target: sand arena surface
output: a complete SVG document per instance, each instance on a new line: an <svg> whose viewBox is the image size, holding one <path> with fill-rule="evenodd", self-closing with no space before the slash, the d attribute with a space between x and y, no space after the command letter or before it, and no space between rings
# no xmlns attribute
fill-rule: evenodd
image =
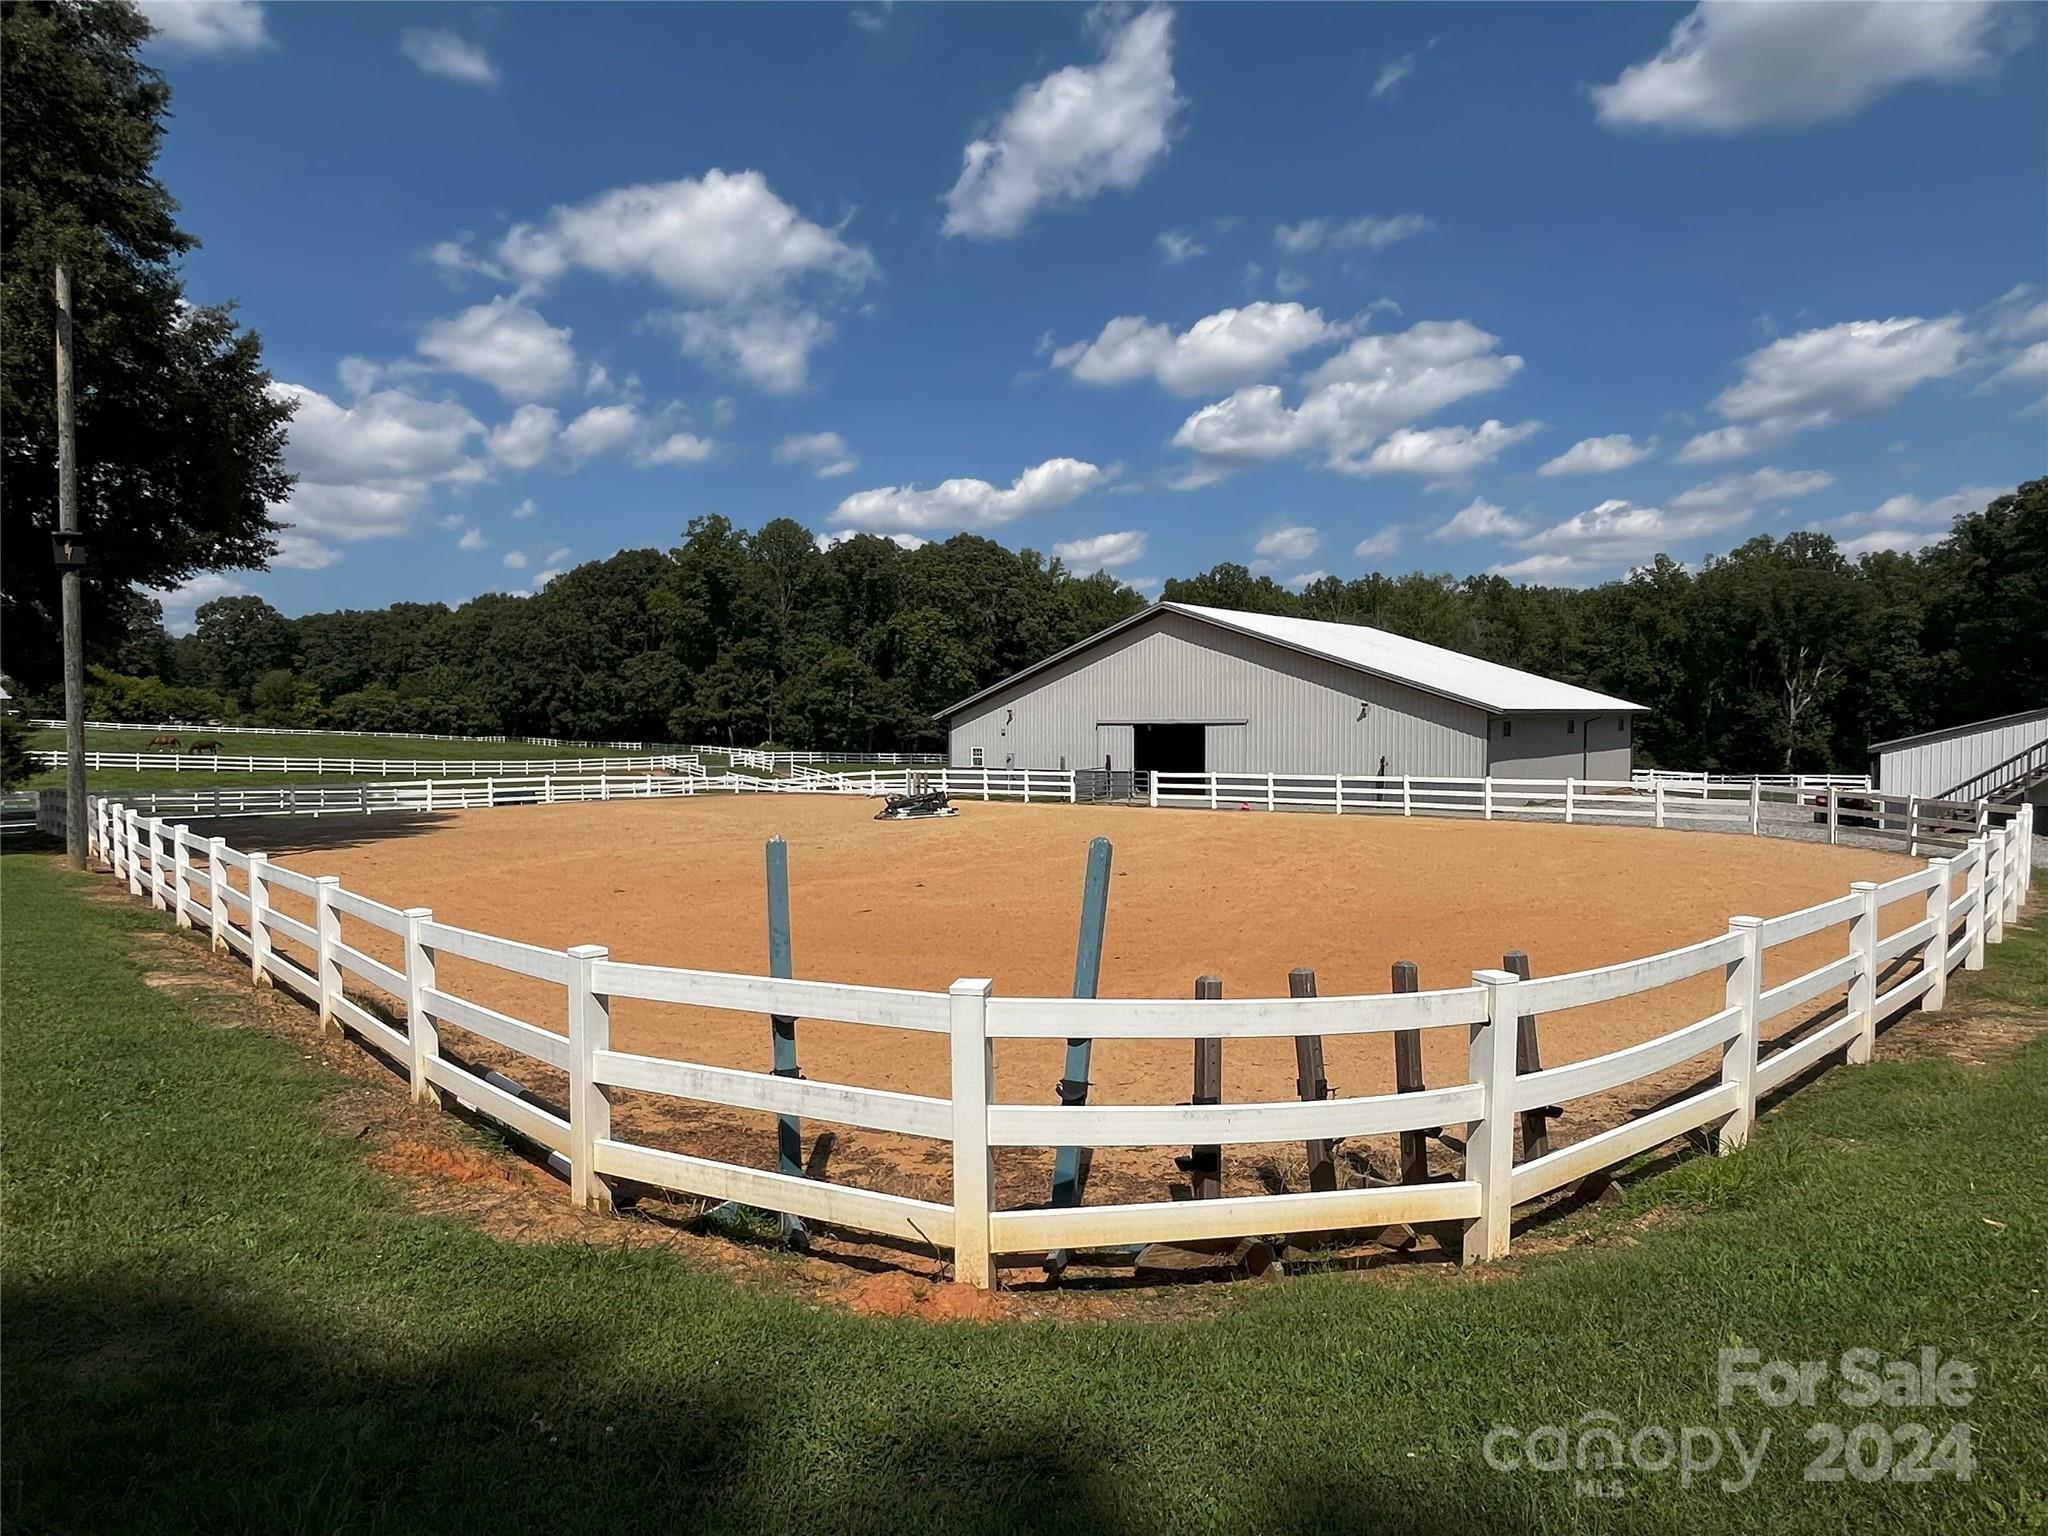
<svg viewBox="0 0 2048 1536"><path fill-rule="evenodd" d="M1520 948L1541 976L1636 958L1723 933L1731 913L1777 914L1845 894L1851 881L1892 879L1916 866L1899 855L1815 844L1650 828L964 802L953 820L884 824L866 798L792 795L571 805L454 813L403 827L376 817L236 826L230 841L393 906L431 906L440 922L553 947L601 942L616 960L760 973L767 967L763 842L776 834L789 842L794 962L799 977L943 991L956 977L991 976L1000 995L1064 995L1070 990L1088 841L1107 836L1116 848L1100 994L1188 997L1198 974L1218 974L1229 997L1286 995L1290 967L1312 966L1323 995L1387 991L1394 960L1417 961L1424 988L1456 986ZM942 1036L803 1020L797 1030L807 1078L942 1095L947 1091L947 1044ZM771 1066L766 1018L622 1000L612 1012L615 1048L756 1070ZM1719 972L1643 997L1543 1017L1544 1065L1578 1060L1676 1028L1721 1006ZM1095 1103L1185 1103L1191 1091L1191 1044L1108 1040L1094 1049ZM671 1102L657 1106L663 1144L772 1167L773 1119ZM832 1176L872 1160L877 1188L943 1195L947 1148L856 1131L842 1135ZM562 989L444 956L439 985L546 1028L566 1029ZM1291 1041L1228 1042L1224 1097L1237 1101L1295 1096ZM998 1098L1050 1103L1063 1063L1060 1043L1004 1041L997 1046ZM1388 1036L1330 1038L1327 1076L1343 1096L1392 1089ZM1843 952L1839 928L1774 950L1763 983L1784 981ZM1465 1032L1435 1029L1423 1042L1431 1084L1465 1080ZM1165 1152L1103 1153L1098 1172L1125 1171L1159 1196ZM542 1087L546 1071L454 1030L449 1038ZM350 921L346 941L396 963L396 943ZM1895 932L1924 915L1919 896L1886 909L1880 929ZM283 896L279 908L302 917L305 902Z"/></svg>

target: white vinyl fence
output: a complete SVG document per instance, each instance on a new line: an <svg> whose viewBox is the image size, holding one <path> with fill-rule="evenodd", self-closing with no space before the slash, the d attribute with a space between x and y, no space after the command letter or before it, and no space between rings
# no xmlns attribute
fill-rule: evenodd
<svg viewBox="0 0 2048 1536"><path fill-rule="evenodd" d="M1663 954L1526 982L1509 971L1478 970L1469 986L1401 995L1190 1001L997 997L988 979L964 979L937 993L618 963L599 945L552 950L447 925L423 908L396 909L347 891L336 877L307 877L106 796L90 798L90 853L131 891L249 963L256 984L282 986L407 1070L417 1100L465 1105L546 1148L577 1203L608 1208L619 1180L952 1249L956 1279L987 1288L1004 1256L1430 1221L1455 1223L1466 1263L1507 1254L1514 1207L1691 1132L1708 1131L1723 1154L1747 1140L1759 1097L1841 1052L1850 1063L1868 1060L1877 1028L1916 1000L1938 1007L1953 968L1978 969L2028 891L2033 807L2016 807L1950 854L1884 884L1857 882L1841 897L1774 918L1731 917L1726 933ZM1469 1040L1465 1081L1418 1091L1294 1102L1062 1106L998 1101L993 1092L996 1041L1019 1039L1217 1040L1345 1035L1449 1028ZM1455 1179L1316 1192L1042 1208L1000 1208L994 1198L995 1147L1218 1146L1388 1134L1465 1123L1463 1170ZM902 1093L613 1050L608 1022L614 998L946 1035L950 1081L945 1095ZM869 1128L950 1143L952 1194L945 1204L692 1156L620 1139L611 1121L614 1089ZM1519 1017L1629 998L1718 971L1723 1000L1702 1018L1601 1056L1518 1076L1515 1042ZM1517 1164L1515 1114L1640 1083L1706 1052L1719 1062L1707 1082L1638 1119ZM437 979L438 956L453 955L552 985L560 1001L532 1020L515 1018L449 991ZM444 1023L566 1073L570 1090L559 1114L501 1074L453 1060L438 1044ZM1766 989L1762 961L1773 947L1821 933L1835 934L1837 958ZM1844 987L1842 1015L1785 1044L1765 1027ZM402 940L402 966L384 964L362 948L367 929ZM310 923L276 910L280 890L312 904ZM1887 910L1901 903L1919 920L1881 938ZM61 825L62 795L43 793L45 824ZM381 992L393 1024L363 1002Z"/></svg>
<svg viewBox="0 0 2048 1536"><path fill-rule="evenodd" d="M543 737L378 731L336 728L292 728L256 725L212 724L193 722L165 722L153 724L130 722L86 721L83 728L90 731L149 731L155 733L208 733L277 736L349 736L395 740L416 740L539 745L557 747L583 747L638 752L649 750L649 744L641 741L582 741ZM67 724L61 719L37 719L28 722L32 728L62 730Z"/></svg>
<svg viewBox="0 0 2048 1536"><path fill-rule="evenodd" d="M1873 786L1869 774L1741 775L1722 775L1695 771L1634 769L1630 781L1640 787L1661 781L1672 792L1688 792L1702 798L1713 792L1745 791L1752 783L1770 789L1813 791L1834 789L1867 790Z"/></svg>
<svg viewBox="0 0 2048 1536"><path fill-rule="evenodd" d="M703 773L700 761L693 756L661 755L630 757L600 757L472 759L448 758L417 759L297 757L274 755L233 755L185 752L129 753L90 751L84 754L89 771L115 770L207 774L236 773L300 773L312 775L364 775L386 777L405 775L481 776L585 773L633 774L654 772ZM64 768L68 763L68 752L36 750L29 755L43 769Z"/></svg>

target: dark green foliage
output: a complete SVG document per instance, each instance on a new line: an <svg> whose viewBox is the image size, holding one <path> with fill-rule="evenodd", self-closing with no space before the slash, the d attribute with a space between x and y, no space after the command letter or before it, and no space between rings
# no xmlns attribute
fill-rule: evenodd
<svg viewBox="0 0 2048 1536"><path fill-rule="evenodd" d="M134 583L163 589L204 570L261 566L276 548L268 513L292 488L280 464L290 405L271 396L257 336L237 326L230 307L193 305L186 298L177 262L198 242L176 224L177 204L153 172L170 94L160 75L134 57L150 28L134 7L116 0L41 5L9 0L0 11L0 137L7 160L0 190L0 466L8 490L0 510L0 636L10 674L39 691L58 676L58 581L48 535L57 522L53 269L60 260L70 269L74 297L80 518L91 542L84 627L91 659L136 670Z"/></svg>
<svg viewBox="0 0 2048 1536"><path fill-rule="evenodd" d="M18 787L38 772L29 758L28 732L20 717L12 712L0 711L0 788L11 789Z"/></svg>

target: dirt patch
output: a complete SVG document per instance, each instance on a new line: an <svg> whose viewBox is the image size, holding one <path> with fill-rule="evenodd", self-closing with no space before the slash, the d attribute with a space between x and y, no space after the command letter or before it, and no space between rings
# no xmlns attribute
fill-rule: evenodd
<svg viewBox="0 0 2048 1536"><path fill-rule="evenodd" d="M999 1292L985 1292L966 1285L924 1281L898 1269L867 1276L844 1287L837 1298L847 1309L859 1314L894 1317L916 1316L931 1321L991 1322L1019 1313L1018 1299Z"/></svg>

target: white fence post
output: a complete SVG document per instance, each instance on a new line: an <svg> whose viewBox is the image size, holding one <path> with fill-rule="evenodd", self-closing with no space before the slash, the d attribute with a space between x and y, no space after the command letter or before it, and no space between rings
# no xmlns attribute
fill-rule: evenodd
<svg viewBox="0 0 2048 1536"><path fill-rule="evenodd" d="M1512 1205L1512 1174L1515 1128L1514 1108L1516 1048L1520 980L1514 973L1495 969L1474 970L1472 980L1487 991L1488 1019L1471 1027L1468 1073L1484 1094L1480 1119L1468 1123L1464 1176L1480 1186L1480 1215L1466 1227L1460 1262L1470 1264L1505 1257L1509 1252Z"/></svg>
<svg viewBox="0 0 2048 1536"><path fill-rule="evenodd" d="M1827 793L1827 840L1830 845L1838 844L1839 826L1839 806L1841 791L1837 788L1831 788Z"/></svg>
<svg viewBox="0 0 2048 1536"><path fill-rule="evenodd" d="M1969 971L1980 971L1984 964L1986 898L1988 879L1987 865L1990 854L1988 838L1980 837L1970 840L1969 849L1972 857L1967 889L1971 898L1966 917L1966 951L1964 968Z"/></svg>
<svg viewBox="0 0 2048 1536"><path fill-rule="evenodd" d="M342 884L339 876L328 875L314 878L314 924L316 940L316 974L319 1002L319 1022L323 1029L335 1028L336 1005L342 993L342 979L335 948L341 943L341 914L332 902L332 893Z"/></svg>
<svg viewBox="0 0 2048 1536"><path fill-rule="evenodd" d="M1945 1004L1951 926L1947 915L1951 899L1951 860L1944 857L1930 859L1929 864L1938 874L1937 884L1928 893L1926 917L1935 924L1935 931L1921 951L1922 970L1931 970L1934 980L1924 996L1923 1009L1930 1012L1940 1011Z"/></svg>
<svg viewBox="0 0 2048 1536"><path fill-rule="evenodd" d="M162 825L160 818L152 816L147 820L145 831L147 842L147 889L151 906L156 910L166 910L168 905L162 865L160 844Z"/></svg>
<svg viewBox="0 0 2048 1536"><path fill-rule="evenodd" d="M1850 1065L1868 1062L1874 1052L1877 967L1876 955L1878 910L1876 882L1852 882L1851 891L1861 897L1859 909L1849 924L1850 953L1858 957L1858 967L1850 980L1847 997L1847 1013L1860 1021L1858 1033L1848 1044L1845 1058Z"/></svg>
<svg viewBox="0 0 2048 1536"><path fill-rule="evenodd" d="M1481 779L1482 789L1482 819L1488 821L1492 820L1494 816L1493 795L1493 781L1490 775Z"/></svg>
<svg viewBox="0 0 2048 1536"><path fill-rule="evenodd" d="M1148 804L1150 808L1157 809L1159 804L1159 775L1157 771L1148 771Z"/></svg>
<svg viewBox="0 0 2048 1536"><path fill-rule="evenodd" d="M1761 931L1764 919L1745 915L1729 918L1731 932L1742 936L1741 952L1726 964L1724 1006L1740 1009L1738 1033L1723 1045L1721 1083L1738 1086L1738 1105L1723 1124L1716 1142L1717 1153L1726 1154L1746 1144L1755 1120L1754 1075L1759 1052L1759 1003L1763 958Z"/></svg>
<svg viewBox="0 0 2048 1536"><path fill-rule="evenodd" d="M127 850L124 832L126 821L125 806L113 805L108 808L108 826L107 843L112 871L116 879L125 879Z"/></svg>
<svg viewBox="0 0 2048 1536"><path fill-rule="evenodd" d="M271 950L271 941L267 924L268 894L265 872L267 855L252 852L248 857L248 888L250 923L250 952L252 979L257 986L272 986L267 963Z"/></svg>
<svg viewBox="0 0 2048 1536"><path fill-rule="evenodd" d="M986 1032L986 1010L993 983L986 979L960 979L949 988L955 1281L990 1290L994 1280L990 1217L994 1186L994 1162L988 1139L988 1114L994 1086L993 1053Z"/></svg>
<svg viewBox="0 0 2048 1536"><path fill-rule="evenodd" d="M1909 857L1917 857L1917 827L1919 818L1918 797L1910 794L1906 797L1907 810L1906 825Z"/></svg>
<svg viewBox="0 0 2048 1536"><path fill-rule="evenodd" d="M1565 779L1564 808L1564 820L1566 824L1573 824L1575 817L1575 805L1574 780L1569 776Z"/></svg>
<svg viewBox="0 0 2048 1536"><path fill-rule="evenodd" d="M2008 846L2004 828L1994 828L1986 836L1987 884L1985 902L1985 942L1993 945L2002 943L2004 919L2007 904Z"/></svg>
<svg viewBox="0 0 2048 1536"><path fill-rule="evenodd" d="M189 827L183 823L171 827L173 854L173 912L176 926L188 929L193 926L188 908L191 898L190 861L188 845Z"/></svg>
<svg viewBox="0 0 2048 1536"><path fill-rule="evenodd" d="M435 985L435 952L423 942L422 926L433 918L430 908L405 909L405 965L411 1092L414 1103L436 1103L436 1096L427 1076L428 1065L438 1057L438 1031L426 1007L425 994Z"/></svg>
<svg viewBox="0 0 2048 1536"><path fill-rule="evenodd" d="M2007 896L2006 920L2016 920L2020 914L2025 898L2028 873L2022 847L2023 819L2018 813L2006 825L2006 839L2008 851L2004 884Z"/></svg>
<svg viewBox="0 0 2048 1536"><path fill-rule="evenodd" d="M595 1065L597 1052L609 1050L609 999L593 987L594 965L608 956L608 948L598 945L580 945L567 950L571 965L568 1000L568 1029L570 1048L569 1120L570 1198L577 1207L608 1211L614 1205L609 1184L595 1170L594 1145L611 1137L611 1092L596 1081Z"/></svg>
<svg viewBox="0 0 2048 1536"><path fill-rule="evenodd" d="M1653 782L1654 825L1661 830L1665 825L1665 789L1664 782L1661 778Z"/></svg>
<svg viewBox="0 0 2048 1536"><path fill-rule="evenodd" d="M224 858L226 840L222 836L208 839L210 931L211 948L216 954L228 947L225 935L228 924L228 911L225 893L228 871Z"/></svg>
<svg viewBox="0 0 2048 1536"><path fill-rule="evenodd" d="M1750 830L1753 835L1760 835L1761 784L1758 780L1752 779L1750 785L1749 810Z"/></svg>

